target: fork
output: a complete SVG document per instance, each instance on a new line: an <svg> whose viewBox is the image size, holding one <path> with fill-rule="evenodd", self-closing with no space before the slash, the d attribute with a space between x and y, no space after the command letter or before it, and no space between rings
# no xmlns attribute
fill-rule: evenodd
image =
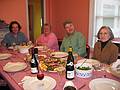
<svg viewBox="0 0 120 90"><path fill-rule="evenodd" d="M80 90L86 86L86 84L84 84L77 89Z"/></svg>

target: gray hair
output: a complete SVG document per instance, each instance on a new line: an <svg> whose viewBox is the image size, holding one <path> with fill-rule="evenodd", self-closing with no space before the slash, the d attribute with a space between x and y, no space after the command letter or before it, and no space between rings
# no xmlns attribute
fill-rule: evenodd
<svg viewBox="0 0 120 90"><path fill-rule="evenodd" d="M66 24L71 24L73 22L70 20L66 20L67 21L64 21L63 25L65 29Z"/></svg>
<svg viewBox="0 0 120 90"><path fill-rule="evenodd" d="M102 26L99 30L97 34L97 38L100 39L100 31L103 29L107 29L109 33L110 37L109 41L110 40L114 39L114 36L112 31L110 27L108 26Z"/></svg>

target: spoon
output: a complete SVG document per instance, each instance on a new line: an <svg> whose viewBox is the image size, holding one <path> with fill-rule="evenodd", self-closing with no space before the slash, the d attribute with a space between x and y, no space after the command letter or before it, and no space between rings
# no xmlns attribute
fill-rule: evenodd
<svg viewBox="0 0 120 90"><path fill-rule="evenodd" d="M87 60L88 59L85 59L80 66L81 67Z"/></svg>

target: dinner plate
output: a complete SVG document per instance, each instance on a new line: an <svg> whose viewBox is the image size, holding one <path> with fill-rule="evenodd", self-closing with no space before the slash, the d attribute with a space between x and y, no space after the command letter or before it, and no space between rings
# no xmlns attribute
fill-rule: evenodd
<svg viewBox="0 0 120 90"><path fill-rule="evenodd" d="M13 48L14 50L13 46L9 46L11 47L9 47L7 48L12 50Z"/></svg>
<svg viewBox="0 0 120 90"><path fill-rule="evenodd" d="M68 53L66 52L53 52L49 55L56 58L63 58L68 56Z"/></svg>
<svg viewBox="0 0 120 90"><path fill-rule="evenodd" d="M77 63L81 63L85 61L85 63L88 63L92 65L98 64L101 63L98 61L93 59L87 59L87 60L86 59L82 59L77 61ZM86 60L86 61L85 61Z"/></svg>
<svg viewBox="0 0 120 90"><path fill-rule="evenodd" d="M6 53L1 53L0 56L0 60L8 59L8 58L12 56L12 54Z"/></svg>
<svg viewBox="0 0 120 90"><path fill-rule="evenodd" d="M43 80L38 80L37 77L31 77L31 78L26 80L23 82L23 86L24 90L53 90L55 88L56 84L56 83L55 79L51 78L53 77L45 76Z"/></svg>
<svg viewBox="0 0 120 90"><path fill-rule="evenodd" d="M44 50L44 46L37 46L34 48L38 48L38 50Z"/></svg>
<svg viewBox="0 0 120 90"><path fill-rule="evenodd" d="M89 86L90 90L120 90L120 83L119 82L112 79L104 78L98 78L96 79L92 79L94 80L90 81Z"/></svg>
<svg viewBox="0 0 120 90"><path fill-rule="evenodd" d="M19 46L20 45L16 45L15 47L12 46L8 47L8 49L13 50L13 49L17 49Z"/></svg>
<svg viewBox="0 0 120 90"><path fill-rule="evenodd" d="M3 68L4 71L9 72L15 72L23 70L27 67L27 64L23 62L8 62Z"/></svg>

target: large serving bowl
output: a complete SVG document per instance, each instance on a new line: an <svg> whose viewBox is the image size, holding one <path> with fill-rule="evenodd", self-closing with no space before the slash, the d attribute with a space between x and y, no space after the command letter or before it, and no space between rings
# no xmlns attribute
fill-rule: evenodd
<svg viewBox="0 0 120 90"><path fill-rule="evenodd" d="M87 63L81 64L83 63L79 63L75 65L76 76L82 78L88 78L92 76L92 71L93 69L91 64Z"/></svg>
<svg viewBox="0 0 120 90"><path fill-rule="evenodd" d="M20 53L29 53L29 49L32 47L29 46L19 46L18 48Z"/></svg>

